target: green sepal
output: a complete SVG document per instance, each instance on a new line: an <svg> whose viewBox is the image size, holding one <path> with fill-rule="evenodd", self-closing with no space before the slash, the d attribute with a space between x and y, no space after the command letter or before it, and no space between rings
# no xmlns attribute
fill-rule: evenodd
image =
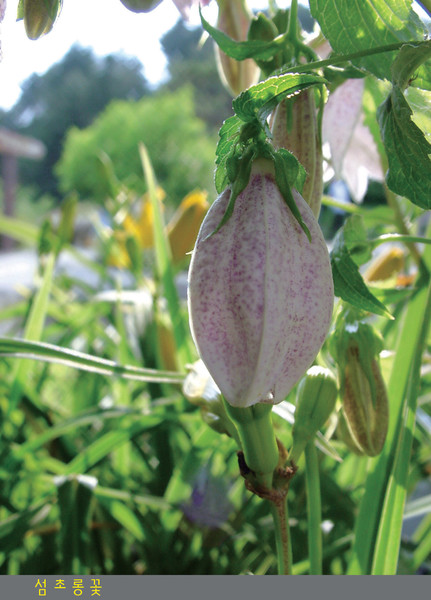
<svg viewBox="0 0 431 600"><path fill-rule="evenodd" d="M273 474L279 463L279 451L271 418L272 404L260 403L247 407L242 408L230 406L224 399L224 403L227 413L235 425L239 436L247 467L254 473L257 483L267 489L271 489L272 485Z"/></svg>
<svg viewBox="0 0 431 600"><path fill-rule="evenodd" d="M291 188L303 168L300 164L291 153L284 149L281 149L273 153L273 159L275 171L275 177L277 185L287 205L303 230L310 242L311 240L311 235L309 230L302 218L293 196ZM292 166L293 162L291 156L295 159L297 171L294 168L292 173Z"/></svg>
<svg viewBox="0 0 431 600"><path fill-rule="evenodd" d="M232 184L230 196L228 204L224 214L219 224L213 232L208 237L214 236L229 219L233 213L235 202L238 196L246 187L249 181L252 166L255 156L253 148L250 148L242 157L237 159L237 163L235 167L235 170L237 174L235 179Z"/></svg>

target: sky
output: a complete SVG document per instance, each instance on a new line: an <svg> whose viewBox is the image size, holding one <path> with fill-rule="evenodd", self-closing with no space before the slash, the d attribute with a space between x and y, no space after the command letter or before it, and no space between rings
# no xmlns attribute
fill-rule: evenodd
<svg viewBox="0 0 431 600"><path fill-rule="evenodd" d="M165 0L150 13L136 14L129 11L121 4L120 0L64 0L63 9L52 31L35 42L27 39L25 32L23 22L16 22L16 11L19 0L7 0L6 16L0 27L2 58L0 62L0 108L9 109L18 100L21 89L20 84L34 73L42 74L54 63L60 61L74 43L92 48L96 55L102 56L112 53L122 53L126 56L135 57L142 61L145 78L152 84L160 82L164 77L166 62L159 41L161 36L176 24L180 14L171 0ZM209 21L214 22L216 15L216 3L212 2L203 12ZM249 0L250 8L260 8L268 3L263 0ZM289 6L289 1L277 3L280 7ZM195 18L192 22L197 23L198 16L195 12Z"/></svg>

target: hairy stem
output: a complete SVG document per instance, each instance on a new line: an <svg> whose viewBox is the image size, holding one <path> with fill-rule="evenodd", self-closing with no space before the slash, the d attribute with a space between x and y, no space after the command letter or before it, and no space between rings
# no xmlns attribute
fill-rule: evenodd
<svg viewBox="0 0 431 600"><path fill-rule="evenodd" d="M271 509L274 522L276 541L277 558L278 570L278 574L282 574L286 575L291 574L291 545L289 531L287 499L287 494L278 502L271 502Z"/></svg>

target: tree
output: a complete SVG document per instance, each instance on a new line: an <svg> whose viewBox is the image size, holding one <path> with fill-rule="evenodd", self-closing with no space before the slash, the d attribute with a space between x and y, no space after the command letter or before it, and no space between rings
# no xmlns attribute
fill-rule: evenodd
<svg viewBox="0 0 431 600"><path fill-rule="evenodd" d="M74 46L60 62L54 65L43 75L32 75L23 85L22 95L16 105L0 119L3 124L24 134L35 137L43 141L47 148L47 153L42 162L26 164L21 174L21 182L29 184L36 184L42 191L58 195L57 182L53 173L53 168L60 156L66 131L72 126L87 127L100 112L112 99L139 99L148 92L146 81L142 73L142 66L138 60L112 55L99 59L88 49Z"/></svg>
<svg viewBox="0 0 431 600"><path fill-rule="evenodd" d="M63 192L75 190L82 196L103 201L110 192L109 182L102 168L100 159L103 153L111 159L115 175L118 179L139 192L145 190L138 148L140 141L147 146L160 185L165 189L169 200L176 204L189 192L197 187L204 187L209 190L213 187L214 155L215 134L209 134L203 121L196 117L192 88L183 88L174 93L161 93L135 101L114 101L87 129L72 128L67 135L62 156L56 170L60 180L60 186Z"/></svg>
<svg viewBox="0 0 431 600"><path fill-rule="evenodd" d="M208 40L201 46L199 45L203 32L201 27L187 28L180 19L175 26L162 37L161 44L168 61L168 66L170 77L165 87L171 91L175 91L187 81L195 90L196 114L213 128L218 129L222 123L232 112L232 99L221 83L216 65L213 40Z"/></svg>

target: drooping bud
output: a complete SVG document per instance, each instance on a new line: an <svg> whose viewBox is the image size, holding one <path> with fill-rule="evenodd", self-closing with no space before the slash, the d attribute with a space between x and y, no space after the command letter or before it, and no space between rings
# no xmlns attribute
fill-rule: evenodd
<svg viewBox="0 0 431 600"><path fill-rule="evenodd" d="M308 442L312 440L315 435L326 422L334 409L338 392L336 379L329 369L318 366L312 366L307 372L298 385L295 415L295 420L292 432L293 444L290 455L290 459L296 463Z"/></svg>
<svg viewBox="0 0 431 600"><path fill-rule="evenodd" d="M381 452L385 441L388 427L389 409L386 387L380 370L379 359L379 353L382 348L382 338L372 326L360 320L350 320L348 314L344 326L338 326L331 341L333 355L337 360L340 377L340 385L343 404L342 409L350 432L355 443L363 453L369 456L375 456Z"/></svg>
<svg viewBox="0 0 431 600"><path fill-rule="evenodd" d="M162 0L120 0L123 5L129 10L136 13L141 13L145 12L146 13L152 11L157 5L161 3Z"/></svg>
<svg viewBox="0 0 431 600"><path fill-rule="evenodd" d="M52 28L60 10L62 2L59 0L23 0L23 13L24 24L27 36L30 40L35 40L43 35L48 33Z"/></svg>
<svg viewBox="0 0 431 600"><path fill-rule="evenodd" d="M237 96L244 90L257 82L259 75L259 69L253 59L246 59L242 61L238 61L228 56L216 45L216 58L220 78L223 84L226 88L233 96ZM239 41L246 41L247 35L252 16L245 0L218 0L219 9L217 25L217 28L233 39Z"/></svg>
<svg viewBox="0 0 431 600"><path fill-rule="evenodd" d="M186 259L186 255L192 251L200 226L209 207L207 199L207 193L197 190L187 195L183 200L167 226L167 232L172 254L172 259L174 264L180 263Z"/></svg>
<svg viewBox="0 0 431 600"><path fill-rule="evenodd" d="M232 214L226 223L215 233L227 209L231 192L229 188L222 192L209 210L200 230L190 264L188 297L191 331L201 357L228 403L237 407L248 407L260 402L276 404L282 401L315 358L325 338L331 319L333 304L333 284L328 251L322 233L310 208L294 188L292 193L303 219L311 234L311 242L286 204L276 184L272 163L260 160L254 162L248 185L238 196Z"/></svg>
<svg viewBox="0 0 431 600"><path fill-rule="evenodd" d="M372 262L364 274L366 281L371 282L384 281L398 274L404 268L404 253L402 249L394 246L381 254Z"/></svg>
<svg viewBox="0 0 431 600"><path fill-rule="evenodd" d="M307 174L302 192L302 196L311 208L317 219L319 215L323 188L323 163L321 139L318 128L314 90L306 89L298 95L279 103L270 118L270 126L273 137L272 142L276 149L284 148L290 151L299 161L305 169Z"/></svg>

